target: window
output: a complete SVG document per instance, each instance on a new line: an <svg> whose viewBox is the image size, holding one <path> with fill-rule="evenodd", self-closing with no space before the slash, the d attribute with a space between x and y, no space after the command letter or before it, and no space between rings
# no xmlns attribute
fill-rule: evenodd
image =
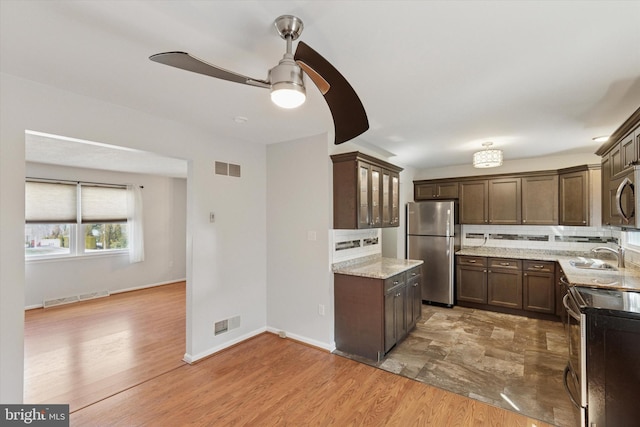
<svg viewBox="0 0 640 427"><path fill-rule="evenodd" d="M27 223L25 226L25 252L26 256L41 256L46 255L65 256L71 254L71 247L70 247L72 235L71 230L74 224L31 224Z"/></svg>
<svg viewBox="0 0 640 427"><path fill-rule="evenodd" d="M624 233L623 233L626 237L626 241L627 245L626 246L636 250L640 251L640 231L634 231L628 230Z"/></svg>
<svg viewBox="0 0 640 427"><path fill-rule="evenodd" d="M25 256L29 258L44 257L60 257L128 250L127 201L127 190L123 187L78 183L27 181L25 188Z"/></svg>

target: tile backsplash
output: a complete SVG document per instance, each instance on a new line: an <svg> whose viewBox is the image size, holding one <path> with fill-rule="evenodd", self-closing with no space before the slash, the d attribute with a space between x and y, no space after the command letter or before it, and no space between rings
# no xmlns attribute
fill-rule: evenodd
<svg viewBox="0 0 640 427"><path fill-rule="evenodd" d="M332 230L332 239L331 250L332 254L331 261L333 263L341 262L370 255L377 255L381 254L381 229L353 230Z"/></svg>
<svg viewBox="0 0 640 427"><path fill-rule="evenodd" d="M589 252L593 247L605 245L617 245L620 240L620 230L597 227L542 226L498 226L476 225L462 225L462 247L480 246L510 248Z"/></svg>

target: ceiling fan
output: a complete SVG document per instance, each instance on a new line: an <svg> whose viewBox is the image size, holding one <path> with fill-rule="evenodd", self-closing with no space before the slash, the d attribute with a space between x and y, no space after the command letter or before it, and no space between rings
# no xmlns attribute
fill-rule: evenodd
<svg viewBox="0 0 640 427"><path fill-rule="evenodd" d="M160 53L150 56L150 60L167 65L221 79L262 88L270 89L272 102L284 108L295 108L304 103L306 96L303 75L303 70L319 89L328 105L333 118L335 130L335 145L340 144L354 138L366 131L369 127L367 116L361 101L350 84L327 60L302 41L298 42L295 54L292 54L292 42L298 39L303 29L303 22L295 16L284 15L277 18L274 23L277 30L281 37L286 40L286 52L278 64L269 70L267 79L254 79L213 65L184 52L177 51Z"/></svg>

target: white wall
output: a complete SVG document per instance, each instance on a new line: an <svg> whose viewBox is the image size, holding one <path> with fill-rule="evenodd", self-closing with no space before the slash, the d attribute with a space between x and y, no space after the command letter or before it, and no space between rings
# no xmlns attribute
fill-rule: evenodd
<svg viewBox="0 0 640 427"><path fill-rule="evenodd" d="M474 168L471 164L471 159L469 159L469 163L464 165L436 168L425 169L416 171L414 180L420 180L441 178L474 176L521 172L545 170L552 170L581 165L600 164L601 160L600 157L594 154L575 154L573 155L568 155L541 157L517 160L505 160L502 166L495 168Z"/></svg>
<svg viewBox="0 0 640 427"><path fill-rule="evenodd" d="M121 184L132 183L145 186L142 192L144 221L145 258L144 262L129 264L128 254L107 255L63 258L27 261L25 270L26 274L25 303L27 307L40 306L44 300L64 297L105 290L113 292L184 280L186 276L186 179L65 167L35 163L26 163L26 176L32 177Z"/></svg>
<svg viewBox="0 0 640 427"><path fill-rule="evenodd" d="M266 150L265 146L230 140L221 140L198 129L5 74L0 74L0 233L0 401L4 403L20 403L23 395L23 332L25 291L24 236L24 179L25 175L24 132L30 130L139 149L173 157L189 160L187 191L187 328L186 359L196 359L264 330L266 323ZM213 322L232 314L241 316L241 327L216 337L213 333ZM242 165L242 178L213 175L213 163L216 159ZM216 223L208 223L211 210L216 213Z"/></svg>
<svg viewBox="0 0 640 427"><path fill-rule="evenodd" d="M325 134L309 138L269 145L267 149L268 168L267 173L267 197L269 201L267 209L267 281L268 285L267 302L267 322L270 330L286 332L289 336L319 347L329 349L334 348L333 323L333 278L330 268L329 238L332 225L332 165L328 155L327 140L329 136ZM325 307L324 315L319 314L319 304Z"/></svg>

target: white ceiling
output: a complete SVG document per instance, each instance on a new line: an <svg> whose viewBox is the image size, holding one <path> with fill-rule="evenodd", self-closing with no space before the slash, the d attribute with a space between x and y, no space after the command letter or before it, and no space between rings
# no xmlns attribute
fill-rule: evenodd
<svg viewBox="0 0 640 427"><path fill-rule="evenodd" d="M0 71L201 128L217 136L267 144L325 132L332 126L331 115L316 87L308 80L308 102L294 112L273 107L266 90L227 82L150 62L148 56L163 51L182 50L238 73L262 79L283 55L286 46L273 29L272 21L281 14L293 14L304 20L303 40L330 61L350 82L362 100L369 117L370 129L357 139L397 155L391 161L418 169L466 164L487 139L504 150L506 160L577 153L593 153L599 145L590 138L613 132L640 104L640 1L159 1L22 1L0 0ZM236 115L249 118L245 125L234 122ZM28 159L38 151L28 150Z"/></svg>

